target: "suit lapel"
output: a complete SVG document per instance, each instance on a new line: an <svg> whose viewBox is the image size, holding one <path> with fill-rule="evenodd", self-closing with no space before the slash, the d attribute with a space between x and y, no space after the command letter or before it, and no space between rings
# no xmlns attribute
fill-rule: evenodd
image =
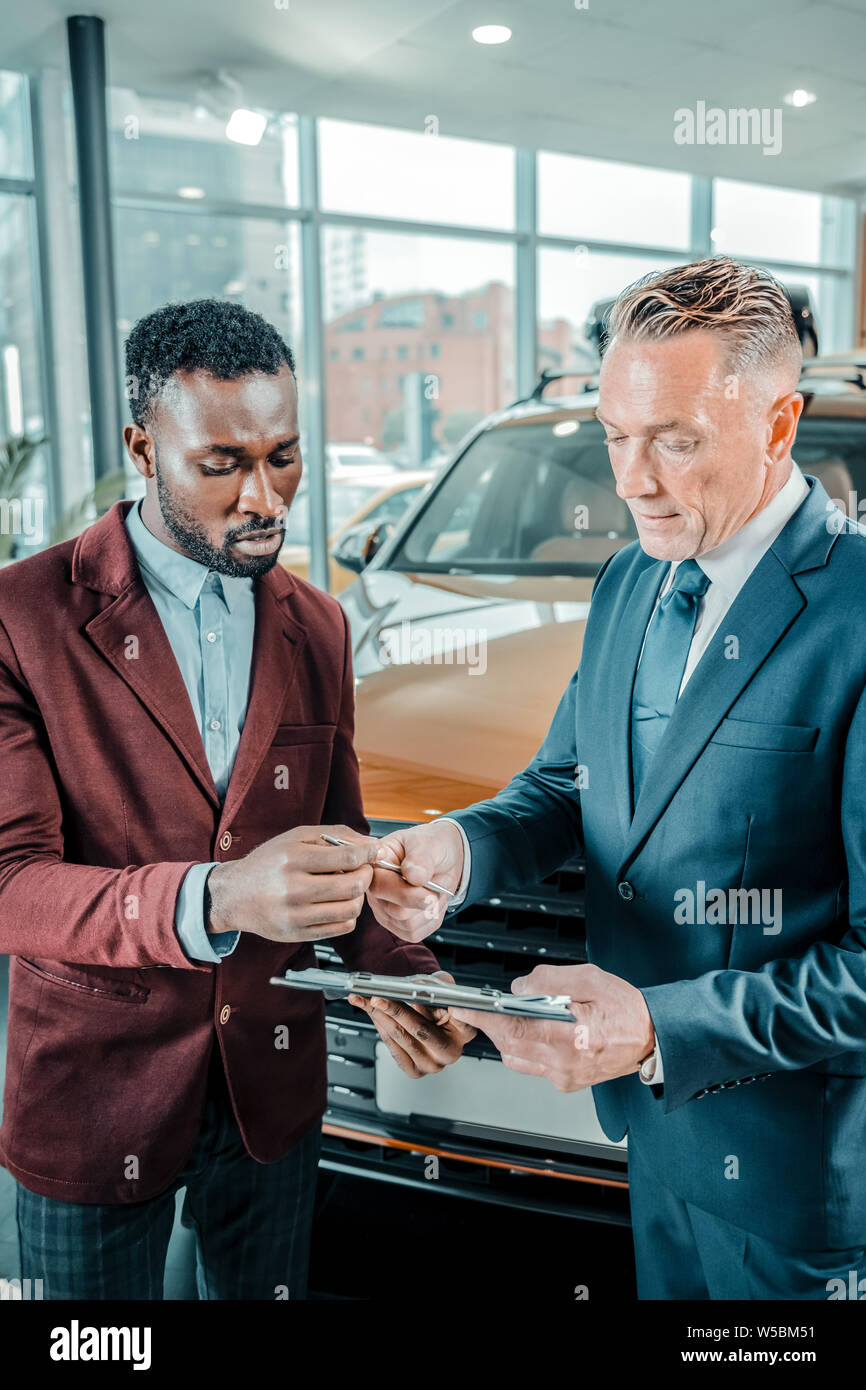
<svg viewBox="0 0 866 1390"><path fill-rule="evenodd" d="M142 580L125 524L125 515L132 503L122 500L79 537L72 555L72 582L111 595L114 600L85 624L85 633L123 681L135 692L156 724L170 740L209 800L219 809L220 801L207 760L201 734L182 676L160 618ZM244 797L280 722L290 681L307 638L304 630L288 613L288 600L295 587L294 578L278 565L256 583L256 623L250 677L250 701L220 820L227 824Z"/></svg>
<svg viewBox="0 0 866 1390"><path fill-rule="evenodd" d="M85 632L120 677L137 695L151 717L171 741L210 800L218 807L219 798L207 761L201 734L184 681L160 618L141 579L131 585L111 604L86 624Z"/></svg>
<svg viewBox="0 0 866 1390"><path fill-rule="evenodd" d="M133 503L124 499L79 536L72 555L71 582L112 596L114 600L85 624L85 634L123 680L139 698L153 720L167 736L208 798L218 807L219 799L205 754L202 738L178 664L156 609L141 578L125 524L125 515Z"/></svg>
<svg viewBox="0 0 866 1390"><path fill-rule="evenodd" d="M808 568L813 562L824 563L833 538L808 533L820 501L813 483L812 493L789 524L778 541L767 551L732 604L699 661L673 713L643 783L626 843L625 863L634 858L710 739L750 680L804 608L807 602L788 567ZM729 650L729 638L737 638L736 657ZM805 549L794 544L799 537L807 542Z"/></svg>
<svg viewBox="0 0 866 1390"><path fill-rule="evenodd" d="M647 775L626 832L621 872L635 857L710 739L750 680L807 604L794 575L825 565L839 532L827 519L833 507L821 482L806 474L809 493L749 577L705 650L676 706ZM632 690L640 646L652 605L659 586L648 582L656 567L651 567L639 576L621 626L616 627L615 687L612 693L614 759L620 807L631 793L630 745L631 741L630 708ZM735 660L727 649L729 636L736 636L739 650Z"/></svg>

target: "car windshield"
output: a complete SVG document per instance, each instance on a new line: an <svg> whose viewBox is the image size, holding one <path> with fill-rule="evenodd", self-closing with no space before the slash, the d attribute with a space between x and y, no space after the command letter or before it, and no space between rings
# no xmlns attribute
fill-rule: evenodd
<svg viewBox="0 0 866 1390"><path fill-rule="evenodd" d="M602 428L595 419L535 419L510 421L483 432L469 447L410 526L388 564L395 569L451 573L594 574L608 556L637 537L629 508L616 494ZM812 415L801 420L793 453L803 472L818 477L832 500L853 518L866 523L866 420Z"/></svg>
<svg viewBox="0 0 866 1390"><path fill-rule="evenodd" d="M383 489L382 481L365 483L360 481L347 483L332 483L329 489L328 504L328 521L329 531L333 535L358 511ZM309 545L309 493L306 489L296 495L289 510L284 543L292 545Z"/></svg>
<svg viewBox="0 0 866 1390"><path fill-rule="evenodd" d="M389 564L391 568L423 571L534 574L565 573L591 576L615 550L637 538L629 507L617 496L601 425L594 419L557 418L518 419L489 429L476 438L417 517Z"/></svg>

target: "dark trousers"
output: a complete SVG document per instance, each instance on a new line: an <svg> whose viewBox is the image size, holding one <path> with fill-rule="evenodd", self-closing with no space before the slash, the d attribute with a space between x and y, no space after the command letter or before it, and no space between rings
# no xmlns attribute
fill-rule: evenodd
<svg viewBox="0 0 866 1390"><path fill-rule="evenodd" d="M628 1156L629 1189L639 1300L825 1300L866 1296L866 1250L862 1247L843 1250L802 1250L760 1238L677 1197L642 1164L636 1144L630 1144Z"/></svg>
<svg viewBox="0 0 866 1390"><path fill-rule="evenodd" d="M271 1164L260 1164L246 1152L232 1111L220 1064L212 1067L201 1131L185 1166L167 1191L145 1202L130 1204L75 1204L40 1196L17 1184L17 1216L22 1278L41 1279L46 1300L162 1300L165 1259L174 1220L176 1191L186 1187L181 1223L195 1233L197 1291L202 1300L268 1300L305 1298L310 1241L321 1131L317 1124L285 1157Z"/></svg>

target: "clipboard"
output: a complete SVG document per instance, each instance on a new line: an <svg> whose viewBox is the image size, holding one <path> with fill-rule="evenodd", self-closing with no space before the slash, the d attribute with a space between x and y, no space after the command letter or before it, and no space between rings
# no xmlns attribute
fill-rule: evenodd
<svg viewBox="0 0 866 1390"><path fill-rule="evenodd" d="M358 971L353 972L310 968L301 971L287 970L283 976L270 977L271 984L297 989L319 991L329 1000L346 999L351 993L367 997L381 997L412 1005L417 1004L430 1007L456 1007L513 1016L576 1023L575 1015L567 1008L571 998L564 995L516 995L487 986L478 987L446 983L429 976L406 977L382 975Z"/></svg>

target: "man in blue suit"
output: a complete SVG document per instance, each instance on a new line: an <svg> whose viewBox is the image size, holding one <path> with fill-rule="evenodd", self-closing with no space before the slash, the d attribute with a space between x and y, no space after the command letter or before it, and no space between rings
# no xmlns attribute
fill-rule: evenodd
<svg viewBox="0 0 866 1390"><path fill-rule="evenodd" d="M544 1076L566 1092L592 1085L600 1122L611 1141L628 1134L630 1192L640 1298L824 1299L866 1290L866 538L836 510L818 480L803 475L790 455L800 413L800 349L783 289L767 274L721 257L650 276L622 294L613 311L599 400L618 492L634 514L640 541L615 553L598 575L580 661L537 756L495 797L386 839L405 879L377 870L368 894L377 919L405 940L418 941L441 924L442 902L419 884L431 877L460 892L456 907L548 875L576 852L586 855L588 965L535 968L514 990L569 994L576 1026L458 1013L493 1039L508 1067Z"/></svg>

